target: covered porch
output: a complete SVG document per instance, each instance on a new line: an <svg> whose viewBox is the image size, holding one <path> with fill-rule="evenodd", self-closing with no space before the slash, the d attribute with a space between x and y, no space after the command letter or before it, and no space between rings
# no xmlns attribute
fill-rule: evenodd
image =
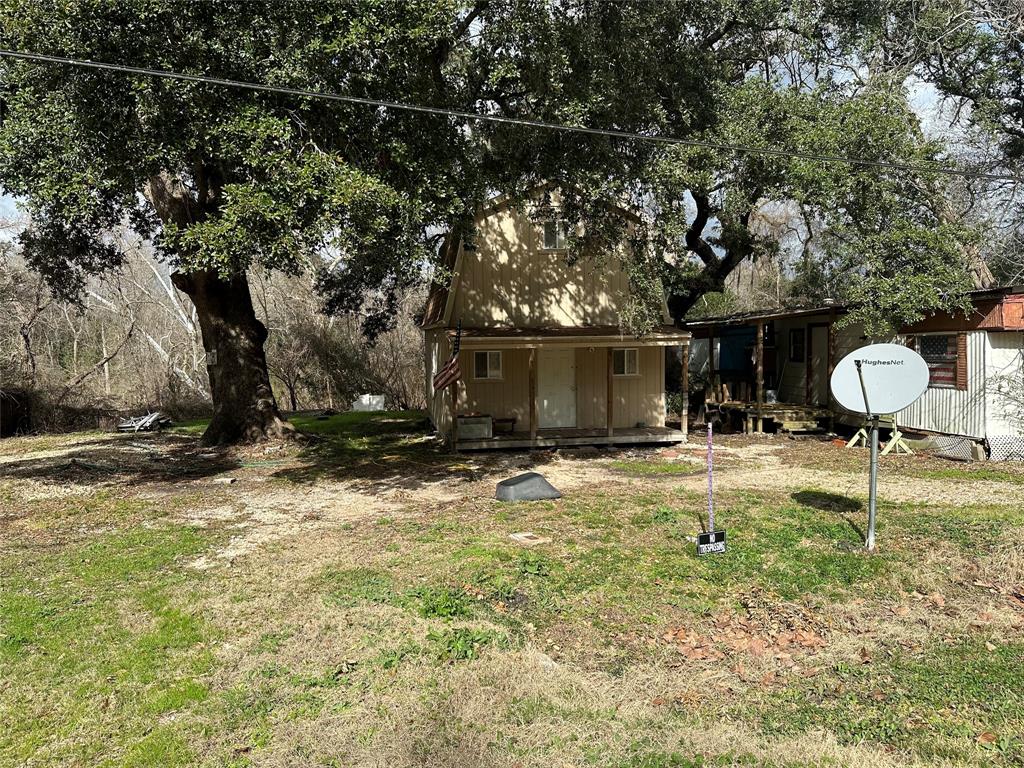
<svg viewBox="0 0 1024 768"><path fill-rule="evenodd" d="M639 338L623 336L617 327L572 327L521 329L463 329L460 346L461 379L451 398L452 445L458 450L681 442L686 440L685 402L679 430L666 425L665 347L687 346L690 334L668 325Z"/></svg>
<svg viewBox="0 0 1024 768"><path fill-rule="evenodd" d="M699 371L705 380L705 410L717 411L739 423L745 433L759 433L771 428L787 432L811 432L831 428L836 416L830 397L829 382L837 358L835 322L842 309L833 305L811 309L741 314L695 321L687 324L704 365Z"/></svg>

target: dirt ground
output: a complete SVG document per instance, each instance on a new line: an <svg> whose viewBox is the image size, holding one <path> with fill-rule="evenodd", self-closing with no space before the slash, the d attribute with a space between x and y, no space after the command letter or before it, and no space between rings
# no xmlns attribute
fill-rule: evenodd
<svg viewBox="0 0 1024 768"><path fill-rule="evenodd" d="M974 701L931 736L914 722L945 682L931 676L890 707L873 682L850 703L848 691L872 663L888 681L909 673L901 654L929 665L937 647L984 635L984 645L1018 654L1024 634L1024 553L1014 542L975 555L942 539L923 541L962 506L973 524L997 519L1014 536L1023 531L1024 467L961 465L927 456L885 457L879 478L880 515L894 518L879 540L882 560L865 559L855 551L867 481L866 452L821 440L728 436L717 439L715 481L720 523L741 536L746 523L769 543L784 530L775 520L792 508L828 518L824 540L809 531L745 567L745 577L722 572L723 593L715 594L714 574L730 566L673 560L702 579L695 593L683 577L658 576L663 558L687 558L707 487L703 443L668 448L445 454L424 434L398 431L395 439L338 448L327 439L228 451L203 449L193 435L82 435L4 440L0 445L0 556L21 564L38 552L71 551L111 532L172 526L195 531L206 543L173 559L175 605L186 590L211 633L200 644L212 660L198 675L207 699L160 714L159 725L180 742L164 765L879 765L1013 764L1024 752L1017 729L1024 721L1012 699L991 724L965 725ZM492 501L496 482L528 469L540 472L563 493L563 501L505 509ZM893 731L866 729L860 738L807 714L807 696L864 713L901 711ZM41 753L13 741L0 756L21 755L21 765L90 764L71 737ZM110 734L117 722L105 719L98 728L118 764L130 764L137 743ZM507 539L514 530L536 530L554 543L525 551ZM121 595L119 620L127 627L154 623ZM31 702L45 693L27 672L14 692ZM666 540L656 522L677 508L685 521ZM822 573L805 585L796 571L822 561ZM773 707L794 711L787 725L772 724ZM503 569L517 581L495 587L491 572ZM262 692L268 700L242 707L236 700ZM805 552L794 567L785 560L788 546ZM615 546L643 562L616 561ZM837 550L825 539L847 535ZM516 614L520 598L531 608Z"/></svg>

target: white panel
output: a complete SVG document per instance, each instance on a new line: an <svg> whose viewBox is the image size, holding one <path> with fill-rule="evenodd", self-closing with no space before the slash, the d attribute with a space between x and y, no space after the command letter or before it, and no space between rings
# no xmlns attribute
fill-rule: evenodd
<svg viewBox="0 0 1024 768"><path fill-rule="evenodd" d="M987 378L986 389L986 424L987 436L1024 435L1024 403L1019 401L1024 390L1024 334L1016 332L993 332L987 334L986 365Z"/></svg>
<svg viewBox="0 0 1024 768"><path fill-rule="evenodd" d="M538 357L537 382L537 391L539 428L571 428L576 426L576 350L570 349L540 349Z"/></svg>

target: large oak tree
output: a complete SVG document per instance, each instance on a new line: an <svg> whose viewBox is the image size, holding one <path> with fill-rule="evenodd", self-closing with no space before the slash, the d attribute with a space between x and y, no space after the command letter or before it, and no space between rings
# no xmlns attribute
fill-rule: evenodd
<svg viewBox="0 0 1024 768"><path fill-rule="evenodd" d="M327 312L362 311L369 333L389 323L397 290L422 277L442 231L453 228L469 238L472 209L491 191L511 192L526 200L531 185L552 180L566 191L563 215L582 221L584 235L572 242L571 258L597 258L628 236L637 255L627 266L638 296L622 320L636 331L656 322L659 276L669 285L672 311L680 320L701 295L718 289L739 262L771 253L779 244L756 225L764 206L791 206L806 228L805 271L869 310L866 319L912 319L927 309L956 304L966 284L962 255L967 233L944 213L941 179L933 173L823 163L803 159L483 123L355 104L31 62L0 62L0 187L24 198L34 221L21 239L25 255L60 295L73 296L87 277L118 267L120 256L104 233L125 224L153 240L200 316L216 412L205 439L221 443L285 432L270 386L263 349L266 334L253 309L246 276L253 270L316 271ZM77 3L0 0L0 43L3 47L356 96L702 141L916 163L937 159L941 148L924 140L900 82L871 60L882 18L826 0L678 0L674 2L575 0L327 0L181 3L176 0L99 0ZM647 212L647 225L628 232L610 204L625 201Z"/></svg>

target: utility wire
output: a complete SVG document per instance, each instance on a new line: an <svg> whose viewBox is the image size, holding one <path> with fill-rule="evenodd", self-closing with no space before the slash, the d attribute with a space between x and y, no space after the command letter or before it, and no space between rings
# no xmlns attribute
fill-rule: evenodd
<svg viewBox="0 0 1024 768"><path fill-rule="evenodd" d="M717 150L746 154L791 157L826 163L834 163L876 168L949 175L989 181L1021 183L1024 178L1008 174L993 174L946 166L871 160L775 148L696 140L618 130L576 126L531 119L509 117L346 95L177 72L20 51L0 49L0 57L44 63L58 64L161 78L194 82L302 97L365 105L397 110L461 118L467 121L478 121L573 133Z"/></svg>

